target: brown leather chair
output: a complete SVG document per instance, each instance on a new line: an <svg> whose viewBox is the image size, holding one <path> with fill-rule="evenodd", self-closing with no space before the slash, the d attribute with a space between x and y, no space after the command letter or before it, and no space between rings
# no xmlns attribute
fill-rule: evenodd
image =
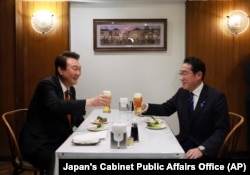
<svg viewBox="0 0 250 175"><path fill-rule="evenodd" d="M238 143L239 135L240 135L240 131L244 122L244 117L238 114L233 112L229 112L230 122L230 130L225 139L222 145L218 154L217 158L235 158L234 155L235 155Z"/></svg>
<svg viewBox="0 0 250 175"><path fill-rule="evenodd" d="M21 154L18 141L19 139L19 134L23 126L26 116L26 114L28 110L27 108L23 109L18 109L4 113L2 116L3 121L7 129L8 139L11 152L11 158L12 164L14 168L13 175L17 175L20 174L25 171L33 171L34 175L35 175L39 172L41 175L45 173L44 171L34 166L27 161L25 161Z"/></svg>

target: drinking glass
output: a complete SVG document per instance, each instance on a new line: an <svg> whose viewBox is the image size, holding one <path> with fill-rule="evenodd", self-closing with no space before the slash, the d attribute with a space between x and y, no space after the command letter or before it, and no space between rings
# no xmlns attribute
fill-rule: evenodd
<svg viewBox="0 0 250 175"><path fill-rule="evenodd" d="M125 97L121 97L123 98L120 98L119 103L119 121L123 123L127 123L128 121L128 117L129 103L129 99Z"/></svg>
<svg viewBox="0 0 250 175"><path fill-rule="evenodd" d="M134 96L134 109L135 115L140 115L142 111L141 104L142 106L142 94L140 93L135 93Z"/></svg>
<svg viewBox="0 0 250 175"><path fill-rule="evenodd" d="M103 92L103 93L106 97L111 99L112 98L112 94L111 91L107 90L106 90L104 91ZM103 109L103 113L110 113L111 111L111 110L110 106L104 106Z"/></svg>

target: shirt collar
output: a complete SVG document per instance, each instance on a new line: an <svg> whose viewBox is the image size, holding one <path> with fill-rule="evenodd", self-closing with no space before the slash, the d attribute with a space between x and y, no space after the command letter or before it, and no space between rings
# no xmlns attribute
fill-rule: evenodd
<svg viewBox="0 0 250 175"><path fill-rule="evenodd" d="M70 89L68 88L64 85L59 77L58 76L59 80L63 93L67 91L66 90Z"/></svg>
<svg viewBox="0 0 250 175"><path fill-rule="evenodd" d="M194 91L191 92L196 96L199 97L202 89L204 85L203 81Z"/></svg>

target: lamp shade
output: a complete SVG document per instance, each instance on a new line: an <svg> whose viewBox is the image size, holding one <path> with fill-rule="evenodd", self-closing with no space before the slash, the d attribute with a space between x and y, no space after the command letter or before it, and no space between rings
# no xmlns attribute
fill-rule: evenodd
<svg viewBox="0 0 250 175"><path fill-rule="evenodd" d="M52 31L54 27L56 22L56 18L54 14L51 12L47 10L38 10L32 15L31 22L32 28L37 32L41 34L46 34Z"/></svg>
<svg viewBox="0 0 250 175"><path fill-rule="evenodd" d="M243 11L239 10L234 10L236 11L232 11L227 17L227 27L228 31L235 35L240 34L246 31L249 25L249 18L247 14Z"/></svg>

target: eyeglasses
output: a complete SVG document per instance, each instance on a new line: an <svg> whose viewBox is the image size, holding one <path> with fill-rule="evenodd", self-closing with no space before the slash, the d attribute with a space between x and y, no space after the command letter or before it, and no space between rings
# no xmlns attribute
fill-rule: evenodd
<svg viewBox="0 0 250 175"><path fill-rule="evenodd" d="M187 76L188 75L193 73L182 71L184 72L179 72L178 74L183 77Z"/></svg>

